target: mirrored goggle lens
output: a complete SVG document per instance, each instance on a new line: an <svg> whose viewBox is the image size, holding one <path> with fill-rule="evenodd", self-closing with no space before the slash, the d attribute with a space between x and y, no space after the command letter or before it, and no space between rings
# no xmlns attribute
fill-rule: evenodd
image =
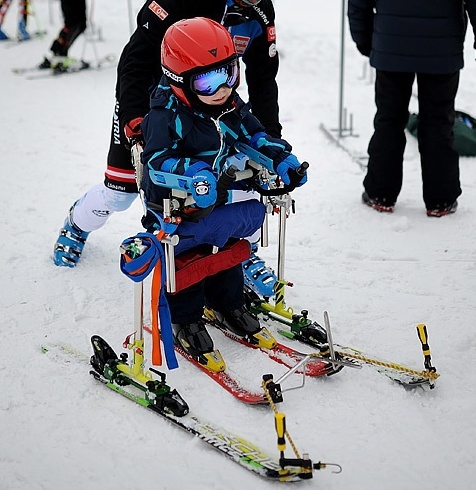
<svg viewBox="0 0 476 490"><path fill-rule="evenodd" d="M230 88L234 86L237 80L239 73L238 61L236 60L231 63L213 70L193 76L191 83L191 88L196 95L209 96L215 94L221 86L225 85Z"/></svg>

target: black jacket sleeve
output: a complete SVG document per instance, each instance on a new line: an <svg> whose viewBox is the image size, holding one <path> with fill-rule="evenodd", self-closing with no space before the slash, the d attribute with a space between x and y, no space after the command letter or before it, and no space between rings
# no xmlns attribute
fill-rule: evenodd
<svg viewBox="0 0 476 490"><path fill-rule="evenodd" d="M373 24L375 0L348 0L348 9L347 13L349 22L351 36L361 54L369 57L372 47Z"/></svg>
<svg viewBox="0 0 476 490"><path fill-rule="evenodd" d="M272 0L262 0L255 9L255 16L263 26L263 32L253 40L243 56L243 61L245 65L245 74L252 113L258 118L265 128L267 133L275 137L280 137L282 128L279 119L278 90L276 78L279 66L279 57L276 46L275 13Z"/></svg>

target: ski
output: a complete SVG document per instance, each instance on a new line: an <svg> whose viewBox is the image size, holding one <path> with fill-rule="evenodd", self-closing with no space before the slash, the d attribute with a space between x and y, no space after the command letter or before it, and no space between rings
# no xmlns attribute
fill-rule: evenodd
<svg viewBox="0 0 476 490"><path fill-rule="evenodd" d="M229 338L237 342L250 348L258 350L267 355L270 359L291 369L304 360L308 355L286 345L277 342L274 347L267 348L252 343L246 339L235 334L224 327L218 320L212 310L205 308L204 313L204 320L207 324L216 328ZM346 365L353 366L355 363L351 361L341 360L333 365L328 359L316 358L308 358L304 364L304 374L311 377L329 376L338 372ZM263 334L265 338L272 338L267 330L263 329ZM302 373L303 371L298 369L296 373Z"/></svg>
<svg viewBox="0 0 476 490"><path fill-rule="evenodd" d="M277 460L259 448L253 443L191 412L188 406L176 390L172 390L165 382L165 374L153 369L150 370L159 376L160 380L155 380L146 373L133 374L127 371L130 367L123 362L124 357L118 358L106 342L98 336L92 336L94 354L90 359L75 348L64 343L49 343L41 346L41 351L56 361L90 363L93 368L90 372L94 379L111 390L146 408L208 444L212 448L220 452L243 468L269 481L294 482L312 479L314 469L322 469L327 466L322 463L313 463L308 457L287 459L281 450L281 457ZM136 379L146 379L145 383Z"/></svg>
<svg viewBox="0 0 476 490"><path fill-rule="evenodd" d="M242 344L250 348L258 350L264 353L272 360L289 368L293 368L295 365L304 360L307 355L286 345L276 342L276 346L270 349L264 348L253 344L216 324L213 325L229 338ZM309 359L304 366L304 375L311 377L329 376L338 372L343 368L342 364L335 367L329 361L320 359ZM297 369L298 374L303 372Z"/></svg>
<svg viewBox="0 0 476 490"><path fill-rule="evenodd" d="M269 404L264 394L251 391L243 386L238 379L226 371L216 372L211 371L201 364L191 356L183 349L179 345L174 345L175 351L181 355L185 359L198 368L206 374L228 392L240 401L250 405L263 404ZM144 330L151 333L150 326L144 325Z"/></svg>
<svg viewBox="0 0 476 490"><path fill-rule="evenodd" d="M208 325L219 330L227 337L247 347L260 351L266 355L272 360L291 369L295 368L297 364L302 363L303 369L299 368L295 372L299 374L303 373L307 376L312 377L330 376L341 370L344 365L355 365L355 361L351 360L338 360L334 365L326 359L318 358L311 358L307 355L285 345L277 343L276 347L269 349L263 348L252 344L246 340L219 326L219 324L211 323L209 318L205 318ZM268 402L264 394L255 392L248 389L243 386L238 378L227 371L217 372L211 371L197 361L179 346L175 345L175 351L206 374L222 387L236 398L241 401L248 404L267 404ZM279 401L281 397L280 386L276 392L275 401ZM143 329L151 334L151 330L148 325L144 325Z"/></svg>
<svg viewBox="0 0 476 490"><path fill-rule="evenodd" d="M183 349L176 345L174 350L177 352L183 357L201 370L210 377L227 391L240 401L245 403L254 405L259 404L269 404L264 394L250 391L241 385L237 378L234 377L225 371L219 372L212 372L193 358Z"/></svg>
<svg viewBox="0 0 476 490"><path fill-rule="evenodd" d="M78 73L87 70L98 70L109 67L115 66L116 56L112 55L107 55L94 62L87 62L81 59L81 65L75 67L62 70L56 70L53 68L42 69L37 66L31 67L12 68L12 72L17 75L24 75L24 78L30 80L59 77L63 75Z"/></svg>
<svg viewBox="0 0 476 490"><path fill-rule="evenodd" d="M312 466L308 468L296 466L282 468L279 462L264 452L252 443L226 430L211 422L204 420L190 411L182 417L176 416L158 407L140 395L129 392L124 388L113 383L94 371L90 371L93 377L115 392L154 412L189 433L197 437L242 467L268 480L277 481L300 481L312 478Z"/></svg>
<svg viewBox="0 0 476 490"><path fill-rule="evenodd" d="M262 300L254 291L246 289L247 299L249 308L259 319L261 323L265 325L272 331L288 339L299 342L321 352L328 346L326 338L326 330L318 323L309 319L307 310L302 310L300 314L294 313L288 317L274 311L272 304ZM387 361L368 354L361 350L354 347L333 343L333 348L337 359L340 359L362 363L406 388L425 387L434 388L434 381L438 376L434 371L418 371L394 362Z"/></svg>
<svg viewBox="0 0 476 490"><path fill-rule="evenodd" d="M24 39L17 37L12 37L1 41L1 45L5 43L5 48L10 48L24 44L34 40L40 39L44 39L47 34L47 30L39 30L41 31L30 32L29 35L30 36L28 39Z"/></svg>
<svg viewBox="0 0 476 490"><path fill-rule="evenodd" d="M339 353L349 356L362 362L377 372L386 376L386 377L408 389L419 387L423 387L434 388L433 380L437 378L423 376L416 370L402 366L393 362L381 359L366 353L354 347L334 344ZM422 374L426 374L424 371Z"/></svg>

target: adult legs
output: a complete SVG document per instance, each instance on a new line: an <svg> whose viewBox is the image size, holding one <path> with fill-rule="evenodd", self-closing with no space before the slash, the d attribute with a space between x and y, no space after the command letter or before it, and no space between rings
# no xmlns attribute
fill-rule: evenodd
<svg viewBox="0 0 476 490"><path fill-rule="evenodd" d="M67 56L69 49L79 35L85 31L87 22L86 11L86 0L61 0L61 7L64 19L64 26L50 48L55 55L62 56Z"/></svg>
<svg viewBox="0 0 476 490"><path fill-rule="evenodd" d="M459 173L459 155L453 147L453 128L455 117L454 103L459 83L459 72L447 74L417 74L419 109L418 141L421 161L423 188L423 199L427 209L434 209L454 202L461 193Z"/></svg>
<svg viewBox="0 0 476 490"><path fill-rule="evenodd" d="M0 26L2 25L4 18L11 4L11 1L13 0L0 0Z"/></svg>
<svg viewBox="0 0 476 490"><path fill-rule="evenodd" d="M88 232L96 230L102 227L113 212L124 211L130 207L138 195L137 185L135 179L135 171L132 164L130 151L126 147L127 141L123 132L119 127L118 105L116 102L112 124L109 150L107 158L107 165L104 182L94 186L80 199L75 204L72 217L75 224L81 229Z"/></svg>
<svg viewBox="0 0 476 490"><path fill-rule="evenodd" d="M11 0L0 0L0 41L4 40L8 40L8 36L5 34L1 28L5 16L11 4Z"/></svg>
<svg viewBox="0 0 476 490"><path fill-rule="evenodd" d="M138 195L134 169L131 160L130 152L126 147L126 139L119 126L118 104L116 104L111 133L111 137L104 182L94 186L79 199L75 202L68 215L54 247L54 254L53 258L56 265L74 267L79 260L87 238L90 232L98 229L105 225L108 219L114 212L123 211L129 208Z"/></svg>
<svg viewBox="0 0 476 490"><path fill-rule="evenodd" d="M391 205L395 203L402 187L403 171L403 157L406 143L405 130L409 115L408 107L415 74L411 73L388 72L377 70L375 86L375 101L377 110L374 120L374 132L368 147L369 158L367 172L363 182L365 190L371 198L377 198Z"/></svg>

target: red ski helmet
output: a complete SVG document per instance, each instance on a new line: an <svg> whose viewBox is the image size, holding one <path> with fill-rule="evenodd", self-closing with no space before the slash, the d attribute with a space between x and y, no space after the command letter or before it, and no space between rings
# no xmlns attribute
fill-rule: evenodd
<svg viewBox="0 0 476 490"><path fill-rule="evenodd" d="M239 72L239 62L233 41L227 29L220 24L208 18L198 17L179 21L170 26L165 33L161 47L161 58L162 70L168 81L174 94L189 107L198 100L197 95L213 95L223 84L234 89L238 87L240 81Z"/></svg>

